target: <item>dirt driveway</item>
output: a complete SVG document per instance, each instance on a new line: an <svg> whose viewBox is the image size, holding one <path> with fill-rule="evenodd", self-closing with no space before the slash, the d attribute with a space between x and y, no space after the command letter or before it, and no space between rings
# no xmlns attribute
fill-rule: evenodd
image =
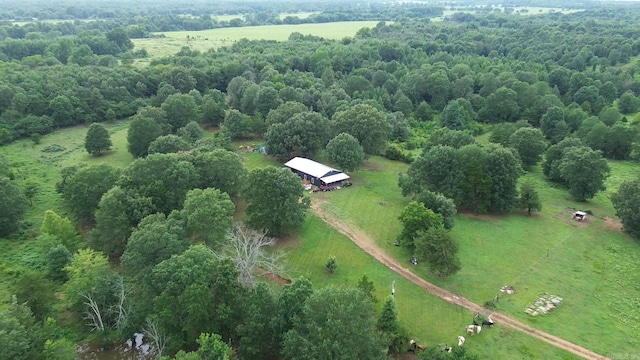
<svg viewBox="0 0 640 360"><path fill-rule="evenodd" d="M390 269L432 294L448 302L465 308L474 313L483 312L485 309L479 305L428 282L404 267L375 244L375 241L360 229L344 222L323 210L319 201L314 201L311 205L312 212L328 224L350 239L358 246ZM491 315L493 321L508 328L522 332L586 359L609 359L604 356L565 340L534 328L519 321L500 313L495 312Z"/></svg>

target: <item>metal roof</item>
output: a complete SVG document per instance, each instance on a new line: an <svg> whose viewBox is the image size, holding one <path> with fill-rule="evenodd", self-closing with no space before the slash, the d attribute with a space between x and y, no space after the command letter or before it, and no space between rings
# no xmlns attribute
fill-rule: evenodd
<svg viewBox="0 0 640 360"><path fill-rule="evenodd" d="M317 178L322 178L328 175L332 172L336 172L341 173L341 172L337 170L325 165L306 158L299 157L295 157L283 165L290 168L307 174Z"/></svg>
<svg viewBox="0 0 640 360"><path fill-rule="evenodd" d="M322 181L327 184L329 184L340 181L349 179L350 177L347 175L343 173L341 173L339 174L332 175L325 177L321 178L321 182Z"/></svg>

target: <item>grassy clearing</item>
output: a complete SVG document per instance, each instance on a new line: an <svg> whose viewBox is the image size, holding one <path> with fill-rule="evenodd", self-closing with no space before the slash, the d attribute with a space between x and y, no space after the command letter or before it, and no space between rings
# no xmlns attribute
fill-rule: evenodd
<svg viewBox="0 0 640 360"><path fill-rule="evenodd" d="M472 314L465 310L447 303L435 297L396 274L365 253L354 244L318 218L310 214L298 237L289 238L280 247L288 251L286 264L290 275L295 278L303 276L311 280L315 288L321 288L328 285L341 286L355 286L360 278L365 274L374 283L379 308L386 297L390 295L391 283L396 281L396 302L400 320L419 343L430 345L445 343L451 345L455 343L458 335L462 335L466 326L471 322ZM493 329L487 329L478 336L468 337L465 346L482 358L526 358L571 359L575 357L523 334L497 327ZM337 257L338 269L333 275L328 274L324 266L327 258L333 255Z"/></svg>
<svg viewBox="0 0 640 360"><path fill-rule="evenodd" d="M631 351L640 347L640 342L633 334L638 332L640 288L635 284L640 283L640 275L630 272L640 261L639 245L620 232L620 224L613 219L615 213L607 196L624 180L637 175L640 165L629 162L610 162L613 174L607 182L608 190L587 203L578 203L571 200L566 190L547 182L538 168L524 177L535 183L543 203L544 211L531 217L518 213L501 216L458 215L452 234L459 241L462 270L451 278L444 280L430 276L423 266L415 269L424 278L481 304L497 295L501 286L511 285L516 287L517 293L510 297L503 296L498 305L498 309L532 325L604 354L616 351ZM402 227L396 217L409 200L402 198L396 183L398 173L406 169L406 165L372 157L367 163L366 169L353 174L355 187L319 196L327 202L326 209L335 215L363 229L386 251L402 261L406 261L410 255L404 248L395 247L392 243ZM560 308L550 315L533 319L522 311L543 292L559 295L565 299ZM577 223L571 219L572 209L592 210L595 214L587 223Z"/></svg>
<svg viewBox="0 0 640 360"><path fill-rule="evenodd" d="M8 146L0 147L0 153L6 156L19 184L24 187L27 183L34 183L38 185L38 192L32 200L32 204L26 214L24 224L24 235L22 240L14 240L0 239L0 305L0 309L9 303L14 279L26 268L34 269L32 262L35 247L39 246L32 240L38 235L38 231L46 210L52 210L61 215L68 216L62 203L61 197L55 190L55 184L61 179L60 172L64 167L74 165L104 162L120 168L124 167L133 160L131 156L127 151L127 136L128 122L122 121L111 123L105 123L114 145L110 152L100 157L95 158L89 155L84 148L84 140L88 126L79 126L63 129L42 137L41 143L36 145L31 140L25 139L16 141ZM53 144L63 145L65 150L61 152L49 153L41 152L44 148Z"/></svg>
<svg viewBox="0 0 640 360"><path fill-rule="evenodd" d="M282 25L272 25L213 29L200 31L179 31L159 33L164 34L165 38L132 39L136 49L147 49L151 58L167 56L175 54L184 46L203 52L213 48L228 46L241 39L246 38L250 40L265 40L286 41L291 33L298 32L306 35L310 34L328 39L336 40L355 35L357 31L364 27L373 27L378 23L375 21L355 21L351 22L340 22L316 24Z"/></svg>
<svg viewBox="0 0 640 360"><path fill-rule="evenodd" d="M300 12L296 13L285 13L279 14L279 19L282 20L289 16L294 17L301 19L305 19L314 14L320 13L318 12ZM244 19L245 14L223 15L216 15L214 14L210 16L220 22L223 21L230 21L234 19Z"/></svg>

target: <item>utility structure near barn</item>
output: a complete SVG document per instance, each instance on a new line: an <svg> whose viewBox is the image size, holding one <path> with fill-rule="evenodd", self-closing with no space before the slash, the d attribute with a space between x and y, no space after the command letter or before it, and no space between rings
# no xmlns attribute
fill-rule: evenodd
<svg viewBox="0 0 640 360"><path fill-rule="evenodd" d="M325 165L303 157L296 157L283 164L299 176L305 182L317 186L321 189L331 189L339 187L346 182L350 184L350 177L342 172Z"/></svg>

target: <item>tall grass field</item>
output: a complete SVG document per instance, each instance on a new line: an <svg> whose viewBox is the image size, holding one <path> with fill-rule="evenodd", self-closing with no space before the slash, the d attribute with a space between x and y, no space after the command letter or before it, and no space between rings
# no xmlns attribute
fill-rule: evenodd
<svg viewBox="0 0 640 360"><path fill-rule="evenodd" d="M178 31L158 33L153 35L161 34L165 37L158 37L142 39L132 39L136 49L146 49L149 54L150 58L169 56L178 52L183 46L187 46L194 50L204 52L210 49L230 45L239 40L245 38L251 40L267 40L286 41L291 33L298 32L304 35L312 35L330 39L337 40L355 35L357 31L364 27L375 27L378 21L354 21L352 22L339 22L315 24L251 26L213 29L198 31Z"/></svg>

